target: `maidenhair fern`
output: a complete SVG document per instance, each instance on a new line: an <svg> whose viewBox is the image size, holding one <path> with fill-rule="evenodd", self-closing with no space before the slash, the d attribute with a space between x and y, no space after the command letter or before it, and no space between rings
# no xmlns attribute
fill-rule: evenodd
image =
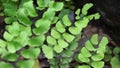
<svg viewBox="0 0 120 68"><path fill-rule="evenodd" d="M90 67L97 68L103 68L104 66L104 60L103 62L105 52L107 47L108 41L109 40L105 37L102 37L101 40L98 40L98 34L94 34L91 39L86 41L85 46L81 48L80 52L76 57L76 59L81 65L76 66L76 68L92 68Z"/></svg>
<svg viewBox="0 0 120 68"><path fill-rule="evenodd" d="M106 62L110 62L109 63L111 66L111 68L119 68L120 66L120 58L119 60L120 47L116 46L114 49L110 49L108 46L107 52L106 50L104 61Z"/></svg>
<svg viewBox="0 0 120 68"><path fill-rule="evenodd" d="M5 23L9 25L6 25L6 30L3 35L3 38L5 39L0 39L0 51L1 59L5 60L0 63L0 67L9 68L13 68L12 64L9 64L9 62L16 62L17 67L20 68L24 68L28 67L29 68L33 68L35 61L38 58L41 51L41 49L40 49L44 42L46 38L45 36L45 32L46 34L50 28L50 26L53 22L55 17L57 20L57 17L55 15L56 11L60 11L63 7L63 3L61 2L60 2L37 0L37 5L38 3L37 10L35 7L32 0L21 0L20 2L16 1L6 0L8 1L1 1L3 2L2 5L4 9L4 12L7 17L5 19ZM42 14L42 18L40 18L34 22L30 19L38 16L37 12L39 12L45 9L47 10ZM20 58L23 58L23 60L20 60ZM33 29L32 26L35 26ZM24 48L24 47L28 47L29 48ZM26 59L28 60L24 60L24 58ZM43 2L45 3L42 3ZM5 62L6 61L8 62Z"/></svg>
<svg viewBox="0 0 120 68"><path fill-rule="evenodd" d="M78 10L75 12L77 16L75 17L80 16L78 17L80 18L78 19L77 19L73 24L69 18L68 14L61 15L63 16L59 18L54 27L52 27L51 32L50 34L52 35L48 36L47 35L47 40L48 46L44 45L43 44L42 49L45 55L49 60L49 62L51 66L51 68L68 68L69 66L69 64L72 60L71 56L72 57L73 57L74 51L76 48L77 46L78 48L78 40L80 39L81 35L81 33L82 29L86 27L89 21L93 19L93 17L97 17L96 14L89 15L87 16L87 15L82 14L80 11L81 10ZM87 11L85 8L86 8L86 5L92 5L94 4L89 3L85 5L82 10ZM89 16L91 16L91 19L88 18L88 16ZM84 17L80 17L81 16L82 16Z"/></svg>
<svg viewBox="0 0 120 68"><path fill-rule="evenodd" d="M20 2L17 1L19 0L4 0L6 1L1 0L2 2L2 8L4 9L5 17L6 15L5 22L7 24L5 28L6 30L3 34L3 39L0 39L0 53L2 61L0 63L0 68L14 68L14 66L9 62L15 62L17 67L20 68L24 68L28 67L29 68L33 68L37 58L39 57L41 51L42 52L43 52L45 56L48 60L50 65L50 68L67 68L69 67L69 63L73 60L72 56L73 57L75 49L78 47L78 42L81 37L82 32L83 28L85 28L92 19L97 19L100 17L99 13L91 14L92 15L87 15L88 11L93 5L92 3L88 3L84 5L82 9L80 9L76 10L75 15L76 13L76 19L73 23L69 17L69 14L71 10L67 9L64 8L64 3L62 2L56 2L53 0L37 0L37 5L35 5L33 4L33 0L20 0ZM92 38L91 41L86 42L86 47L83 47L81 50L81 54L78 55L79 60L83 57L82 62L87 62L91 61L87 58L90 57L92 54L88 51L96 51L96 47L95 49L92 45L96 45L99 43L97 42L94 43L93 41L97 41L96 36ZM101 41L97 50L97 54L94 55L90 58L94 61L92 64L93 67L96 67L96 64L101 65L103 65L103 62L99 60L103 59L105 46L107 43L105 36ZM38 12L42 12L43 11L45 12L41 13L41 16L39 16ZM38 19L34 21L33 22L34 17L35 19L37 16ZM84 52L86 52L86 56L84 53ZM94 44L90 44L91 42ZM89 66L87 65L86 65L87 67Z"/></svg>

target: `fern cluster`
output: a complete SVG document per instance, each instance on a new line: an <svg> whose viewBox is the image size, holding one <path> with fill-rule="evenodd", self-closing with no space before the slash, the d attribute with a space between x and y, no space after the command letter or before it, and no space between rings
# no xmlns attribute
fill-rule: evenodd
<svg viewBox="0 0 120 68"><path fill-rule="evenodd" d="M48 60L50 65L50 68L68 68L71 61L75 59L71 57L75 56L74 55L74 52L78 46L78 42L82 35L82 31L88 24L91 20L95 19L95 20L99 19L100 16L99 13L88 15L88 11L93 5L92 3L88 3L84 5L82 9L77 9L74 14L77 16L75 16L75 20L76 21L72 22L69 16L72 10L68 9L65 8L65 4L62 2L56 2L53 0L37 0L36 4L33 4L33 0L20 0L20 3L19 0L1 0L2 6L0 8L4 11L2 14L4 13L4 16L6 16L5 21L6 25L5 28L6 30L3 35L3 39L0 39L0 57L2 60L0 63L0 67L7 68L14 68L14 67L11 63L11 62L15 63L18 68L34 68L34 64L36 63L36 60L42 52L43 52L45 56ZM87 62L91 61L87 58L90 57L93 50L96 54L91 57L93 61L95 61L99 60L103 59L105 49L105 45L107 44L106 38L103 38L100 43L98 49L93 48L93 46L90 41L87 41L85 47L86 45L86 49L84 46L81 50L81 54L78 55L78 59L83 62ZM96 35L91 39L91 40L93 44L97 45L98 43ZM83 52L87 52L86 53L87 56L83 57ZM91 65L96 68L96 64L95 62ZM100 67L104 67L103 66L103 62L100 62L100 65L102 64ZM67 0L65 1L69 2L71 1ZM41 14L39 17L39 13L41 12ZM88 52L88 50L91 51L91 53ZM100 47L104 47L103 49ZM37 19L35 18L40 17ZM99 63L99 62L97 63L98 65Z"/></svg>

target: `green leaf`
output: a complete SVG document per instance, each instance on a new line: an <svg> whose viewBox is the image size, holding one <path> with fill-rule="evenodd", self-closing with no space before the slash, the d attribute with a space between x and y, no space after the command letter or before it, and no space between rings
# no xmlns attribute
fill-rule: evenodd
<svg viewBox="0 0 120 68"><path fill-rule="evenodd" d="M81 9L77 9L75 12L75 13L78 17L80 14Z"/></svg>
<svg viewBox="0 0 120 68"><path fill-rule="evenodd" d="M72 42L73 41L75 37L72 35L68 33L64 33L63 36L64 39L68 42Z"/></svg>
<svg viewBox="0 0 120 68"><path fill-rule="evenodd" d="M63 39L59 39L58 41L58 45L63 48L69 47L68 46L69 44L64 40Z"/></svg>
<svg viewBox="0 0 120 68"><path fill-rule="evenodd" d="M88 15L87 17L90 21L91 20L94 18L94 14L90 14L92 15Z"/></svg>
<svg viewBox="0 0 120 68"><path fill-rule="evenodd" d="M113 51L113 54L116 55L120 53L120 47L115 47Z"/></svg>
<svg viewBox="0 0 120 68"><path fill-rule="evenodd" d="M72 57L72 56L74 52L70 50L65 50L62 52L62 56L65 57Z"/></svg>
<svg viewBox="0 0 120 68"><path fill-rule="evenodd" d="M0 39L0 47L5 47L6 46L6 42L4 40Z"/></svg>
<svg viewBox="0 0 120 68"><path fill-rule="evenodd" d="M78 57L79 61L88 63L89 61L90 63L90 59L81 54L79 54Z"/></svg>
<svg viewBox="0 0 120 68"><path fill-rule="evenodd" d="M110 62L110 60L114 57L110 54L105 54L104 59L105 62Z"/></svg>
<svg viewBox="0 0 120 68"><path fill-rule="evenodd" d="M102 61L98 61L96 62L92 62L92 67L97 68L103 68L104 66L104 62Z"/></svg>
<svg viewBox="0 0 120 68"><path fill-rule="evenodd" d="M42 19L40 19L36 21L35 24L36 27L42 27L40 26L46 27L44 26L48 24L49 25L50 25L50 21L48 20Z"/></svg>
<svg viewBox="0 0 120 68"><path fill-rule="evenodd" d="M54 49L57 53L61 53L63 50L63 49L60 45L56 45L55 44Z"/></svg>
<svg viewBox="0 0 120 68"><path fill-rule="evenodd" d="M39 35L39 34L43 34L47 32L48 32L48 31L50 27L50 21L49 20L41 19L39 21L38 19L36 23L35 24L36 28L33 29L34 34Z"/></svg>
<svg viewBox="0 0 120 68"><path fill-rule="evenodd" d="M6 24L10 24L15 21L16 21L16 18L14 17L6 17L4 20Z"/></svg>
<svg viewBox="0 0 120 68"><path fill-rule="evenodd" d="M20 57L15 53L9 53L7 54L3 56L2 55L2 59L9 61L18 61L16 60Z"/></svg>
<svg viewBox="0 0 120 68"><path fill-rule="evenodd" d="M53 48L49 46L45 45L43 45L42 48L44 55L45 53L46 58L51 59L52 59L54 55L53 54Z"/></svg>
<svg viewBox="0 0 120 68"><path fill-rule="evenodd" d="M6 63L1 61L0 64L0 68L15 68L11 65L13 64Z"/></svg>
<svg viewBox="0 0 120 68"><path fill-rule="evenodd" d="M91 54L84 46L81 50L81 54L85 56L86 57L90 57L91 55Z"/></svg>
<svg viewBox="0 0 120 68"><path fill-rule="evenodd" d="M40 36L33 37L28 40L28 42L29 46L33 47L40 46L44 43L45 39L45 36L43 35L38 35Z"/></svg>
<svg viewBox="0 0 120 68"><path fill-rule="evenodd" d="M20 31L24 31L26 28L27 27L21 24L19 24Z"/></svg>
<svg viewBox="0 0 120 68"><path fill-rule="evenodd" d="M90 20L92 20L94 17L96 21L98 19L100 18L100 14L99 13L95 13L95 14L88 15L87 18Z"/></svg>
<svg viewBox="0 0 120 68"><path fill-rule="evenodd" d="M37 0L37 4L39 9L41 10L48 6L50 0L47 1L43 0L45 1L41 0Z"/></svg>
<svg viewBox="0 0 120 68"><path fill-rule="evenodd" d="M97 53L105 53L106 49L106 47L101 47L97 48Z"/></svg>
<svg viewBox="0 0 120 68"><path fill-rule="evenodd" d="M104 47L108 44L108 40L107 37L103 37L100 42L99 45L99 47Z"/></svg>
<svg viewBox="0 0 120 68"><path fill-rule="evenodd" d="M5 31L3 35L4 39L7 41L12 41L14 37L9 33L6 31Z"/></svg>
<svg viewBox="0 0 120 68"><path fill-rule="evenodd" d="M94 61L99 61L103 59L104 57L104 53L98 53L94 55L90 58Z"/></svg>
<svg viewBox="0 0 120 68"><path fill-rule="evenodd" d="M52 29L51 30L51 36L55 38L56 39L60 39L61 37L60 33L56 30L54 28Z"/></svg>
<svg viewBox="0 0 120 68"><path fill-rule="evenodd" d="M50 65L50 68L59 68L59 66L57 65Z"/></svg>
<svg viewBox="0 0 120 68"><path fill-rule="evenodd" d="M55 10L53 11L58 11L62 10L63 6L64 6L63 2L54 2L52 6L49 8L53 8Z"/></svg>
<svg viewBox="0 0 120 68"><path fill-rule="evenodd" d="M76 49L78 47L78 43L76 42L70 42L72 43L68 46L71 46L68 48L72 51Z"/></svg>
<svg viewBox="0 0 120 68"><path fill-rule="evenodd" d="M28 41L29 35L30 37L32 33L31 32L31 27L26 27L25 29L20 32L19 36L17 36L14 40L20 43L24 46L24 43L25 45ZM21 29L22 29L22 28L21 27Z"/></svg>
<svg viewBox="0 0 120 68"><path fill-rule="evenodd" d="M20 8L19 10L18 8L17 14L16 14L18 19L20 22L21 23L25 25L31 25L32 23L32 22L28 17L25 12L25 9L24 8Z"/></svg>
<svg viewBox="0 0 120 68"><path fill-rule="evenodd" d="M8 51L11 53L15 53L16 51L16 50L15 46L10 43L8 43L7 46Z"/></svg>
<svg viewBox="0 0 120 68"><path fill-rule="evenodd" d="M82 30L83 29L78 29L80 28L76 27L73 26L69 28L69 32L75 35L80 34Z"/></svg>
<svg viewBox="0 0 120 68"><path fill-rule="evenodd" d="M6 48L4 47L0 47L0 55L2 55L6 52Z"/></svg>
<svg viewBox="0 0 120 68"><path fill-rule="evenodd" d="M94 18L97 19L101 18L100 17L100 15L101 14L98 13L94 14Z"/></svg>
<svg viewBox="0 0 120 68"><path fill-rule="evenodd" d="M55 15L55 11L52 11L54 10L50 8L45 12L44 13L42 17L44 19L51 21L54 19Z"/></svg>
<svg viewBox="0 0 120 68"><path fill-rule="evenodd" d="M23 47L24 46L19 43L15 41L11 41L13 42L8 42L7 44L7 48L10 53L15 53L15 52Z"/></svg>
<svg viewBox="0 0 120 68"><path fill-rule="evenodd" d="M47 37L47 43L51 45L56 45L57 44L56 39L52 38L54 37L48 36Z"/></svg>
<svg viewBox="0 0 120 68"><path fill-rule="evenodd" d="M60 18L58 19L62 19L64 15L71 13L70 12L70 10L68 9L65 9L61 10L61 11L58 17Z"/></svg>
<svg viewBox="0 0 120 68"><path fill-rule="evenodd" d="M86 40L85 47L90 51L95 51L96 50L93 46L89 40L87 42Z"/></svg>
<svg viewBox="0 0 120 68"><path fill-rule="evenodd" d="M80 19L80 16L76 16L75 19L78 20Z"/></svg>
<svg viewBox="0 0 120 68"><path fill-rule="evenodd" d="M115 56L111 59L110 63L112 67L113 68L120 68L120 64L119 57Z"/></svg>
<svg viewBox="0 0 120 68"><path fill-rule="evenodd" d="M40 49L38 48L31 48L29 49L28 49L21 51L21 55L25 58L30 58L35 59L39 56L40 52Z"/></svg>
<svg viewBox="0 0 120 68"><path fill-rule="evenodd" d="M6 28L10 34L14 36L18 36L20 32L20 30L19 23L17 22L13 22L12 25L10 25L6 26Z"/></svg>
<svg viewBox="0 0 120 68"><path fill-rule="evenodd" d="M24 45L20 43L13 40L14 41L8 42L7 43L7 48L9 52L14 53L18 50L20 50L23 46Z"/></svg>
<svg viewBox="0 0 120 68"><path fill-rule="evenodd" d="M25 2L23 5L23 8L24 6L27 11L28 15L32 17L36 17L37 15L37 14L33 5L33 1L27 1L29 2Z"/></svg>
<svg viewBox="0 0 120 68"><path fill-rule="evenodd" d="M69 64L62 64L61 63L60 68L69 68Z"/></svg>
<svg viewBox="0 0 120 68"><path fill-rule="evenodd" d="M59 21L58 21L55 27L56 27L57 30L61 33L65 32L65 28L61 22Z"/></svg>
<svg viewBox="0 0 120 68"><path fill-rule="evenodd" d="M107 37L103 37L98 46L100 47L97 49L97 52L105 52L106 51L106 47L108 43L108 41Z"/></svg>
<svg viewBox="0 0 120 68"><path fill-rule="evenodd" d="M51 59L48 60L48 62L50 63L50 67L52 65L57 65L58 64L58 60L55 58Z"/></svg>
<svg viewBox="0 0 120 68"><path fill-rule="evenodd" d="M17 42L18 42L24 46L25 46L25 45L28 41L29 38L27 37L29 37L28 32L30 35L30 32L22 31L24 32L21 32L19 36L16 37L16 39L13 39Z"/></svg>
<svg viewBox="0 0 120 68"><path fill-rule="evenodd" d="M92 3L88 3L84 5L82 9L82 14L87 15L88 11L93 5Z"/></svg>
<svg viewBox="0 0 120 68"><path fill-rule="evenodd" d="M17 61L17 66L20 68L33 68L35 61L33 60L23 60L18 62Z"/></svg>
<svg viewBox="0 0 120 68"><path fill-rule="evenodd" d="M81 29L86 27L88 25L89 19L86 17L83 18L83 19L75 22L75 26L79 28L81 31Z"/></svg>
<svg viewBox="0 0 120 68"><path fill-rule="evenodd" d="M23 31L21 30L21 33L20 34L21 36L23 36L23 39L24 37L26 38L27 36L31 36L32 34L31 30L32 29L31 26L25 27L25 29ZM22 28L21 28L22 29Z"/></svg>
<svg viewBox="0 0 120 68"><path fill-rule="evenodd" d="M93 45L97 45L98 43L98 34L94 34L91 38L92 39L90 39Z"/></svg>
<svg viewBox="0 0 120 68"><path fill-rule="evenodd" d="M61 64L65 64L69 63L73 60L72 59L71 57L64 57L60 59L61 63ZM68 65L69 65L70 64L68 64ZM68 67L67 66L67 68L68 68Z"/></svg>
<svg viewBox="0 0 120 68"><path fill-rule="evenodd" d="M92 68L88 65L79 65L81 66L77 66L74 68Z"/></svg>
<svg viewBox="0 0 120 68"><path fill-rule="evenodd" d="M55 17L54 18L51 22L51 24L56 24L59 18L57 16Z"/></svg>
<svg viewBox="0 0 120 68"><path fill-rule="evenodd" d="M106 50L105 53L111 55L113 52L113 50L108 46L106 46Z"/></svg>
<svg viewBox="0 0 120 68"><path fill-rule="evenodd" d="M7 2L9 3L4 3L3 5L5 9L4 10L5 14L8 16L15 16L16 15L17 5L13 3L11 3ZM14 8L13 9L13 7L14 7Z"/></svg>
<svg viewBox="0 0 120 68"><path fill-rule="evenodd" d="M11 0L14 2L18 2L18 0Z"/></svg>
<svg viewBox="0 0 120 68"><path fill-rule="evenodd" d="M72 24L68 16L69 15L64 15L62 19L64 25L66 26L70 26Z"/></svg>

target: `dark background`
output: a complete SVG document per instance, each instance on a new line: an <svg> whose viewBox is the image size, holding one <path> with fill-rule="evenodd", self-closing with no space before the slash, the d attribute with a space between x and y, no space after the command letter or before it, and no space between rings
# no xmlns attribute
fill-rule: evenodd
<svg viewBox="0 0 120 68"><path fill-rule="evenodd" d="M102 24L97 26L102 26L103 24L105 28L103 28L104 32L108 34L116 43L118 45L120 45L120 0L72 0L74 1L74 5L78 8L80 7L80 8L86 3L93 3L94 5L92 9L91 8L92 11L90 12L99 12L101 15L101 17L98 23L95 24Z"/></svg>

